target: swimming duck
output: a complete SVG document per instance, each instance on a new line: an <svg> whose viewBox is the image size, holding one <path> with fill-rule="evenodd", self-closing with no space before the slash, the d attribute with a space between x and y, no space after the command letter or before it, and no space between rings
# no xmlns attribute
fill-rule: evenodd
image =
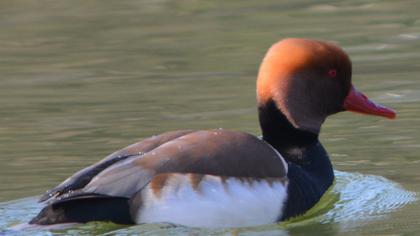
<svg viewBox="0 0 420 236"><path fill-rule="evenodd" d="M260 66L257 82L257 96L259 119L262 132L262 138L246 133L221 129L172 131L148 138L113 153L97 163L79 171L41 197L40 201L48 203L35 218L31 219L30 224L46 225L72 222L109 221L121 224L135 224L164 222L194 227L236 227L262 225L285 220L302 214L315 205L334 181L333 169L327 153L318 139L321 126L328 116L345 110L380 116L393 119L396 115L394 111L373 102L351 84L352 65L348 55L336 45L327 42L305 39L285 39L274 44L268 51Z"/></svg>

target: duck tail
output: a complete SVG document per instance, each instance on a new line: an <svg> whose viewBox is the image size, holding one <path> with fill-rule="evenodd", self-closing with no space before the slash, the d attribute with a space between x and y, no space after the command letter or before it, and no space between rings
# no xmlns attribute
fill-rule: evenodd
<svg viewBox="0 0 420 236"><path fill-rule="evenodd" d="M80 194L82 195L73 196L53 202L43 208L38 215L31 220L28 224L47 225L69 223L83 223L91 221L108 221L120 224L133 224L135 223L131 217L129 203L129 199L124 197L117 197L95 194Z"/></svg>

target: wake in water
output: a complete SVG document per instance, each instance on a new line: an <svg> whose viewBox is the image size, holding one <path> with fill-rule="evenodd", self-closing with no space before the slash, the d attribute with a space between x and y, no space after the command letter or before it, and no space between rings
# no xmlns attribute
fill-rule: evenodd
<svg viewBox="0 0 420 236"><path fill-rule="evenodd" d="M351 173L347 172L335 171L336 179L336 184L333 189L333 193L339 194L339 201L335 203L333 209L327 212L324 216L322 223L329 222L337 222L360 221L372 220L381 217L406 205L416 200L416 193L411 192L404 189L398 184L380 176L369 175L365 175L357 173Z"/></svg>
<svg viewBox="0 0 420 236"><path fill-rule="evenodd" d="M303 224L307 221L322 223L335 223L346 227L353 225L347 223L352 223L361 224L370 220L375 220L384 216L416 200L416 194L404 189L398 184L383 177L364 174L335 171L336 178L336 182L332 189L321 199L320 203L303 216L285 223L286 228L290 225L298 225ZM42 206L42 204L37 203L37 197L31 197L8 202L0 203L0 234L5 233L13 233L17 234L21 228L27 228L25 223L38 213ZM90 223L76 226L70 225L64 226L73 233L88 233L92 231L98 232L98 228L102 228L100 231L104 233L108 231L123 233L131 232L134 233L138 230L144 231L138 227L159 230L159 232L167 230L171 231L174 227L151 227L144 225L115 230L122 227L106 223ZM31 231L41 231L56 230L55 228L29 227ZM58 230L64 230L60 226Z"/></svg>

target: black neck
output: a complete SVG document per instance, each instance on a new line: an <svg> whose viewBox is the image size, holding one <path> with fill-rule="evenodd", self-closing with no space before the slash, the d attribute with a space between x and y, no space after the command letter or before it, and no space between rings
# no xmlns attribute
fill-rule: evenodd
<svg viewBox="0 0 420 236"><path fill-rule="evenodd" d="M259 112L259 117L261 129L262 129L263 139L269 143L274 147L278 149L290 148L297 147L301 147L306 146L318 142L318 134L313 133L308 131L301 130L296 128L290 123L286 117L277 107L274 101L271 100L263 105L258 106Z"/></svg>
<svg viewBox="0 0 420 236"><path fill-rule="evenodd" d="M334 177L332 166L327 153L318 140L318 134L302 130L295 128L281 112L273 101L267 103L259 106L259 118L264 140L269 143L280 152L280 153L288 162L288 177L289 181L288 188L288 198L281 220L284 220L302 214L315 205L324 193L332 184Z"/></svg>

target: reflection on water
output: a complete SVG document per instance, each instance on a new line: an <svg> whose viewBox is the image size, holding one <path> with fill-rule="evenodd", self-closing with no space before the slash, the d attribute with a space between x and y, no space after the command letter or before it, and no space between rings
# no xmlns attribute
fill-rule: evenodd
<svg viewBox="0 0 420 236"><path fill-rule="evenodd" d="M415 194L405 190L396 183L379 176L365 175L354 173L336 171L336 182L333 188L323 198L317 205L306 214L291 221L272 225L239 229L222 229L218 230L208 229L194 229L186 227L169 225L154 224L134 226L128 228L112 224L104 223L91 223L73 226L59 226L58 228L66 228L59 230L56 226L53 232L62 232L68 234L103 234L107 233L112 234L143 234L147 233L159 235L183 235L186 233L194 233L194 235L227 234L236 231L250 233L271 233L275 234L288 235L287 229L293 230L296 227L314 224L335 224L339 226L339 232L347 232L366 223L386 216L386 214L396 210L416 200ZM33 197L0 204L0 215L5 216L4 220L0 221L0 229L9 227L6 232L11 233L26 233L31 234L36 233L49 232L42 228L30 227L19 225L26 222L38 213L42 206L41 204L37 203L37 198Z"/></svg>
<svg viewBox="0 0 420 236"><path fill-rule="evenodd" d="M309 217L281 225L239 230L241 234L278 234L280 229L291 235L307 235L313 232L335 235L343 231L351 235L420 234L420 201L399 207L413 200L412 194L401 189L400 185L413 192L420 192L420 105L420 28L419 1L326 0L322 1L296 0L285 1L271 0L262 1L244 0L237 1L157 0L97 1L1 0L0 8L0 68L0 202L41 194L78 170L101 159L109 153L145 137L170 130L222 128L245 131L260 136L255 106L255 81L258 65L267 48L274 42L285 37L301 37L323 39L337 42L349 53L353 63L353 80L356 86L374 100L393 108L399 113L395 121L346 113L333 116L325 122L320 139L330 154L335 169L346 172L339 172L335 189L340 189L339 202L333 190L326 198L323 206L314 210ZM0 229L27 220L40 209L33 198L1 203ZM148 225L119 229L123 232L196 232L192 229L155 225ZM70 229L76 232L107 232L115 230L116 225L100 224L89 224ZM226 231L218 231L221 235L231 233Z"/></svg>

